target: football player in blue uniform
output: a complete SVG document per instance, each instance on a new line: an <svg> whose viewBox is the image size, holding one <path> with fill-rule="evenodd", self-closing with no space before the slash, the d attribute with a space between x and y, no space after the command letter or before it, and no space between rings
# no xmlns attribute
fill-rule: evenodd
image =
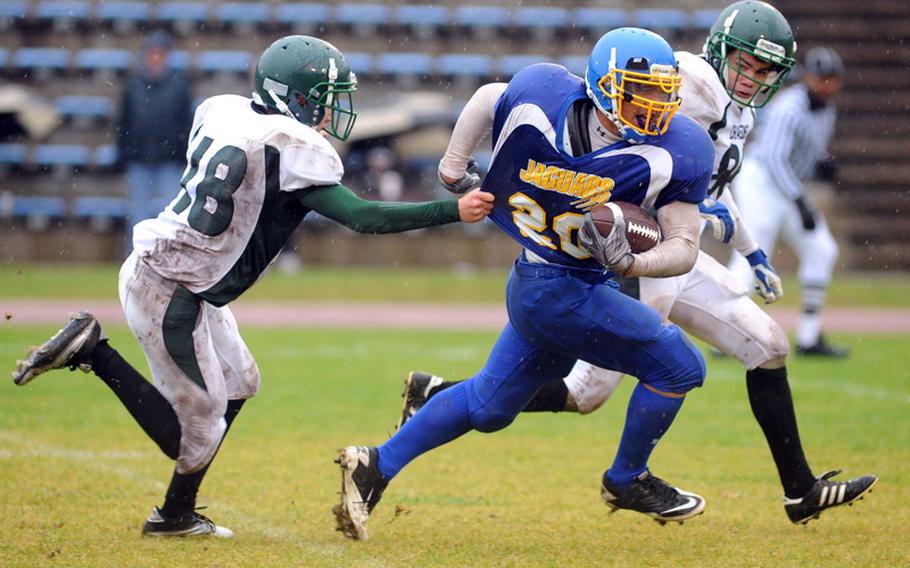
<svg viewBox="0 0 910 568"><path fill-rule="evenodd" d="M706 368L701 354L676 325L664 324L656 311L620 292L610 279L615 275L661 277L687 273L694 264L698 249L699 203L705 198L713 167L713 145L706 132L694 121L676 113L680 78L672 47L659 35L638 28L621 28L605 34L593 48L584 79L560 66L540 63L521 70L508 85L492 84L480 88L462 113L440 169L441 180L455 190L474 188L479 180L467 172L468 158L491 128L494 154L482 188L497 195L490 220L524 247L507 283L508 321L483 369L472 378L438 394L381 447L351 446L343 449L338 461L342 470L342 498L335 511L338 528L351 538L366 539L366 521L389 481L412 459L469 431L493 432L508 426L541 386L556 376L563 376L579 358L637 377L616 459L602 477L602 494L610 508L640 511L661 522L682 521L703 512L705 500L653 476L646 465L654 446L671 425L687 392L703 383ZM622 217L617 215L612 232L605 237L596 230L587 211L610 201L629 202L656 210L665 240L647 252L632 254Z"/></svg>

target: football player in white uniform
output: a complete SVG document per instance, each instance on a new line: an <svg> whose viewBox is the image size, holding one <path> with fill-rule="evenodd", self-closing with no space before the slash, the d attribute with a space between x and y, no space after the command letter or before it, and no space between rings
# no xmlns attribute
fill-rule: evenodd
<svg viewBox="0 0 910 568"><path fill-rule="evenodd" d="M187 152L187 165L177 197L154 219L144 221L135 227L134 251L120 270L119 293L128 324L144 351L154 380L151 384L110 346L97 320L88 312L77 313L61 331L18 363L13 381L22 386L47 370L66 367L92 371L110 387L148 435L177 463L162 507L155 507L142 532L152 536L212 535L229 538L234 533L194 511L199 486L230 425L244 403L259 390L260 373L227 305L256 282L309 211L314 211L361 233L397 232L458 221L475 222L484 218L492 208L493 195L477 190L458 199L418 203L388 203L362 200L342 184L342 160L325 136L347 139L356 118L351 97L358 84L343 54L324 40L305 36L287 36L267 47L257 65L252 99L230 94L205 99L196 111Z"/></svg>
<svg viewBox="0 0 910 568"><path fill-rule="evenodd" d="M793 523L803 523L817 516L823 509L859 499L878 479L870 475L839 482L829 481L830 472L816 478L807 463L800 441L785 365L789 347L786 332L749 297L749 290L722 265L702 250L691 273L671 278L644 278L623 282L624 289L658 311L664 317L744 364L750 403L770 447L784 489L786 513ZM698 121L715 141L715 169L709 198L699 208L717 238L729 243L750 261L758 294L769 304L783 295L780 279L764 254L738 222L740 215L727 186L740 170L744 142L753 124L755 108L763 106L780 88L795 62L796 43L788 22L778 10L762 1L748 0L733 3L723 10L710 30L702 55L676 52L682 78L680 112ZM544 385L525 411L561 411L594 412L613 394L623 375L579 360L567 378ZM432 395L452 384L437 376L414 372L407 378L400 426ZM819 503L820 495L837 495L831 500Z"/></svg>

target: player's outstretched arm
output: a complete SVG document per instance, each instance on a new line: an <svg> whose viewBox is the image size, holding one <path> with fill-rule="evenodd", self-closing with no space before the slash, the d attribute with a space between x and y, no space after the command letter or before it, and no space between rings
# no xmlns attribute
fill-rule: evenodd
<svg viewBox="0 0 910 568"><path fill-rule="evenodd" d="M340 184L329 186L321 186L298 192L303 205L326 217L334 220L357 232L375 234L400 232L461 221L466 222L475 222L484 218L492 208L493 198L491 194L476 190L463 196L458 200L450 199L415 203L374 201L361 199L349 188Z"/></svg>
<svg viewBox="0 0 910 568"><path fill-rule="evenodd" d="M466 175L471 156L483 139L492 130L496 104L507 87L506 83L491 83L482 86L478 89L465 106L456 122L454 129L445 153L439 164L438 173L443 185L447 182L455 184Z"/></svg>

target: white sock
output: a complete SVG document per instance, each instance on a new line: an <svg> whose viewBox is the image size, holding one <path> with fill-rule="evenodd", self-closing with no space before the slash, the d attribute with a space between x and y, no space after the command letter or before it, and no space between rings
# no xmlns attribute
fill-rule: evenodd
<svg viewBox="0 0 910 568"><path fill-rule="evenodd" d="M804 313L803 313L797 329L796 340L798 346L806 348L814 346L818 341L820 333L820 329L821 318L819 313Z"/></svg>

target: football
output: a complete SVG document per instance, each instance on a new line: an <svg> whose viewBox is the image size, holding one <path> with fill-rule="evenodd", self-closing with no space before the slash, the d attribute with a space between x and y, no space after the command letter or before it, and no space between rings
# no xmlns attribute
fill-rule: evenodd
<svg viewBox="0 0 910 568"><path fill-rule="evenodd" d="M657 222L648 211L637 205L626 202L609 202L597 208L590 212L595 226L602 236L608 236L612 230L614 222L614 216L619 212L626 221L626 236L630 244L633 253L639 253L649 250L658 244L662 239L660 228Z"/></svg>

